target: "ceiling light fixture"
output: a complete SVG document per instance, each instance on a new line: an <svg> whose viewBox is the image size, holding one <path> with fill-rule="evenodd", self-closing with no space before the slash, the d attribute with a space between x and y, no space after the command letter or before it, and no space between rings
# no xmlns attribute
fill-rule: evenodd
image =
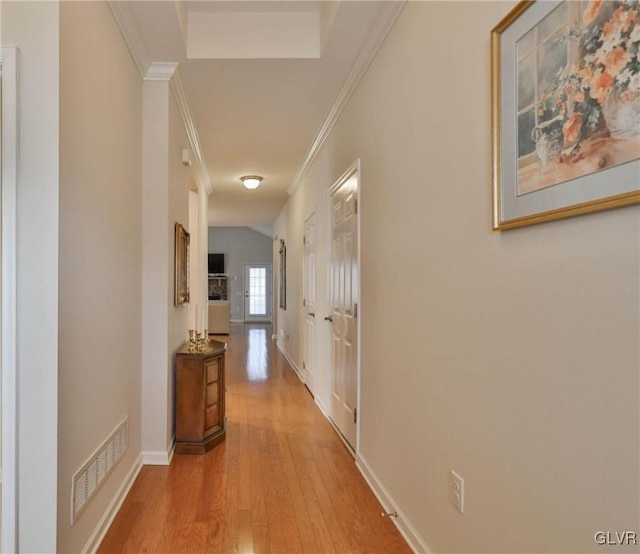
<svg viewBox="0 0 640 554"><path fill-rule="evenodd" d="M260 185L262 180L262 176L251 175L247 175L249 176L244 176L240 178L244 186L248 189L257 189Z"/></svg>

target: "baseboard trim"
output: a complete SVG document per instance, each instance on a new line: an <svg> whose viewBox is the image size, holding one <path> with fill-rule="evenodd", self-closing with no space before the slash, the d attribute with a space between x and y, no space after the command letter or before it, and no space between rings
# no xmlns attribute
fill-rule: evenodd
<svg viewBox="0 0 640 554"><path fill-rule="evenodd" d="M330 418L328 410L318 395L314 395L314 400L321 412L327 419L331 419Z"/></svg>
<svg viewBox="0 0 640 554"><path fill-rule="evenodd" d="M277 346L279 350L285 358L296 374L302 383L304 384L304 379L300 370L293 360L282 346L280 341L277 341Z"/></svg>
<svg viewBox="0 0 640 554"><path fill-rule="evenodd" d="M432 554L432 551L420 536L406 516L397 506L396 502L386 489L370 466L359 452L356 456L356 466L372 491L382 506L385 512L397 511L398 518L390 518L413 552L417 554Z"/></svg>
<svg viewBox="0 0 640 554"><path fill-rule="evenodd" d="M230 323L244 323L244 319L230 319Z"/></svg>
<svg viewBox="0 0 640 554"><path fill-rule="evenodd" d="M171 448L167 452L161 451L146 451L142 452L142 461L143 465L169 466L171 462L175 448L175 444L173 444Z"/></svg>
<svg viewBox="0 0 640 554"><path fill-rule="evenodd" d="M138 475L143 465L142 460L144 455L140 454L129 471L112 499L81 552L94 554L100 546L104 538L120 509Z"/></svg>

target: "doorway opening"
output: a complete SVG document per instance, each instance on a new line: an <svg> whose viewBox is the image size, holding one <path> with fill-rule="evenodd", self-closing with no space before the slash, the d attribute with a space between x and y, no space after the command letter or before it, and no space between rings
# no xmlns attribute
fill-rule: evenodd
<svg viewBox="0 0 640 554"><path fill-rule="evenodd" d="M244 264L244 271L245 292L244 313L244 322L271 322L272 293L271 289L272 285L272 274L271 264Z"/></svg>

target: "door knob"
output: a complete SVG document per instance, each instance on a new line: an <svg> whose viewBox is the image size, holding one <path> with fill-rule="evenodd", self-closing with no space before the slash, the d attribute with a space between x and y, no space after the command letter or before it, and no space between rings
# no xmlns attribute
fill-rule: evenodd
<svg viewBox="0 0 640 554"><path fill-rule="evenodd" d="M315 313L311 312L309 312L308 315L315 318Z"/></svg>
<svg viewBox="0 0 640 554"><path fill-rule="evenodd" d="M325 321L333 322L333 317L331 316L327 316L325 317L324 318Z"/></svg>

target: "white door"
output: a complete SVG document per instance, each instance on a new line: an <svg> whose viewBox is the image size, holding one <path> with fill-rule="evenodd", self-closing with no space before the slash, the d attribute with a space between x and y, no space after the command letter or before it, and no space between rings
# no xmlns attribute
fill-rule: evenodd
<svg viewBox="0 0 640 554"><path fill-rule="evenodd" d="M303 366L305 383L312 394L315 394L316 382L315 370L316 366L315 356L316 310L316 221L315 212L305 221L304 250L303 308L305 315L305 345Z"/></svg>
<svg viewBox="0 0 640 554"><path fill-rule="evenodd" d="M245 264L244 269L245 293L245 311L244 318L245 322L269 322L271 319L271 264Z"/></svg>
<svg viewBox="0 0 640 554"><path fill-rule="evenodd" d="M358 233L357 203L358 193L358 175L356 166L341 179L331 193L331 233L332 255L331 263L332 321L332 381L331 416L335 424L351 447L355 450L357 433L357 409L358 387L357 371L358 365L358 336L357 307L359 300Z"/></svg>

